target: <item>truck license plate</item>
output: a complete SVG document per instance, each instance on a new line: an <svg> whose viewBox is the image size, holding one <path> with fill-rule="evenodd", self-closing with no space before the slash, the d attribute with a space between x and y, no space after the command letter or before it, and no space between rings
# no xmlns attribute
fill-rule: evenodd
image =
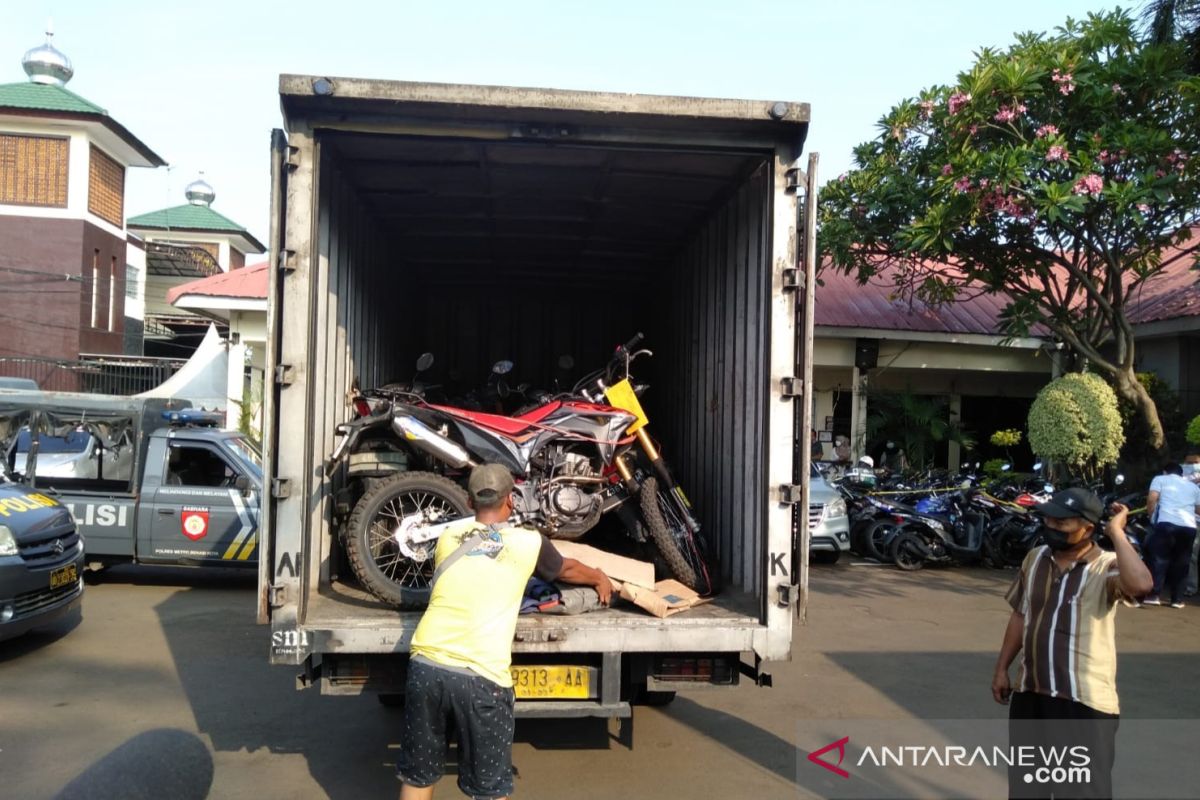
<svg viewBox="0 0 1200 800"><path fill-rule="evenodd" d="M590 667L555 665L551 666L524 665L510 667L514 686L514 694L517 699L585 699L591 697L590 684Z"/></svg>
<svg viewBox="0 0 1200 800"><path fill-rule="evenodd" d="M71 564L54 570L50 574L50 589L56 589L71 584L78 580L76 564Z"/></svg>

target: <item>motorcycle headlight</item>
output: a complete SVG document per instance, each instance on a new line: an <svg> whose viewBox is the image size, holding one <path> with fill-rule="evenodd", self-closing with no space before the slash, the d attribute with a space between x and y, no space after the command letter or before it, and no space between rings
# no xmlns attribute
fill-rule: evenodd
<svg viewBox="0 0 1200 800"><path fill-rule="evenodd" d="M826 504L824 512L825 519L829 519L846 516L847 512L846 502L843 498L838 497Z"/></svg>
<svg viewBox="0 0 1200 800"><path fill-rule="evenodd" d="M12 556L18 554L18 548L17 543L10 529L4 525L0 525L0 556Z"/></svg>

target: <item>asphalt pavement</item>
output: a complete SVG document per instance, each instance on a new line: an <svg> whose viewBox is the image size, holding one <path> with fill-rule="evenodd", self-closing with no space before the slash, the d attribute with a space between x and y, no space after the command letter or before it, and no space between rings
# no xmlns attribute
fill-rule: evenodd
<svg viewBox="0 0 1200 800"><path fill-rule="evenodd" d="M0 646L0 797L48 798L89 768L133 790L159 772L170 773L187 792L218 798L385 798L399 795L393 772L401 713L370 698L327 697L295 688L296 669L267 665L269 631L254 622L254 576L246 573L118 567L87 588L81 617ZM796 623L793 662L771 665L774 688L752 686L680 695L670 706L635 710L632 750L617 740L615 728L598 721L521 721L517 728L515 797L583 800L625 798L743 797L782 798L821 796L826 785L797 748L797 727L806 720L871 719L1002 718L1006 711L991 700L989 679L1008 611L1002 597L1012 572L962 569L902 573L892 568L846 563L814 567L807 624ZM1119 683L1124 717L1200 719L1200 605L1181 609L1123 609L1118 613ZM449 776L436 796L459 797Z"/></svg>

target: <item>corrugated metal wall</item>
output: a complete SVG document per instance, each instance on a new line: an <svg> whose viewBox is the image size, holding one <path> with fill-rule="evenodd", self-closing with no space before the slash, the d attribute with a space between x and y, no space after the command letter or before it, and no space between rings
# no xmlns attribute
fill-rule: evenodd
<svg viewBox="0 0 1200 800"><path fill-rule="evenodd" d="M705 529L719 545L719 553L726 576L746 591L758 593L763 575L767 495L764 445L765 411L769 387L769 363L767 297L770 291L768 224L770 217L767 175L765 164L711 217L673 264L670 280L660 291L670 327L664 338L667 371L662 382L670 412L656 420L664 451Z"/></svg>
<svg viewBox="0 0 1200 800"><path fill-rule="evenodd" d="M394 282L390 282L381 258L386 251L382 244L380 231L331 156L322 153L319 182L316 308L312 384L313 430L316 457L324 460L335 446L335 427L349 417L348 400L354 383L367 387L385 383L392 370L391 363L402 337L401 300ZM333 520L328 502L324 507L312 509L314 521L319 515L327 532ZM323 542L319 567L323 578L328 576L329 539Z"/></svg>
<svg viewBox="0 0 1200 800"><path fill-rule="evenodd" d="M326 457L334 445L334 427L347 418L346 394L356 378L364 388L410 378L417 354L432 350L438 362L428 379L438 382L458 380L467 387L483 385L489 364L504 357L517 363L509 382L549 387L558 355L568 353L577 360L572 378L600 366L616 346L641 329L656 358L640 363L634 374L653 383L646 400L653 431L719 554L727 580L751 594L761 591L766 533L765 407L769 389L768 327L770 186L765 166L746 179L695 233L675 260L648 271L644 286L621 286L599 293L566 285L532 286L528 283L457 286L420 284L403 267L403 254L392 247L328 154L324 154L319 180L317 307L320 352L314 353L312 396L316 454ZM330 513L313 508L312 520Z"/></svg>

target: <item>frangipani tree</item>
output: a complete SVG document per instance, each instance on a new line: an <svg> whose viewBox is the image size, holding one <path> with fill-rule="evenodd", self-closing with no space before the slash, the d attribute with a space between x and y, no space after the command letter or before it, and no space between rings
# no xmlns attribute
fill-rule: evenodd
<svg viewBox="0 0 1200 800"><path fill-rule="evenodd" d="M1012 336L1047 331L1112 379L1118 393L1137 408L1153 447L1163 453L1166 443L1154 403L1134 373L1135 340L1128 313L1131 296L1164 267L1163 252L1190 259L1200 240L1190 240L1200 203L1200 82L1189 73L1181 46L1144 44L1128 14L1118 10L1068 22L1053 35L1021 34L1009 50L981 50L973 67L950 86L935 86L893 108L881 121L879 137L855 148L856 169L825 186L821 196L819 245L833 267L867 279L895 281L897 293L932 302L951 302L969 292L995 293L1007 299L1002 322Z"/></svg>

